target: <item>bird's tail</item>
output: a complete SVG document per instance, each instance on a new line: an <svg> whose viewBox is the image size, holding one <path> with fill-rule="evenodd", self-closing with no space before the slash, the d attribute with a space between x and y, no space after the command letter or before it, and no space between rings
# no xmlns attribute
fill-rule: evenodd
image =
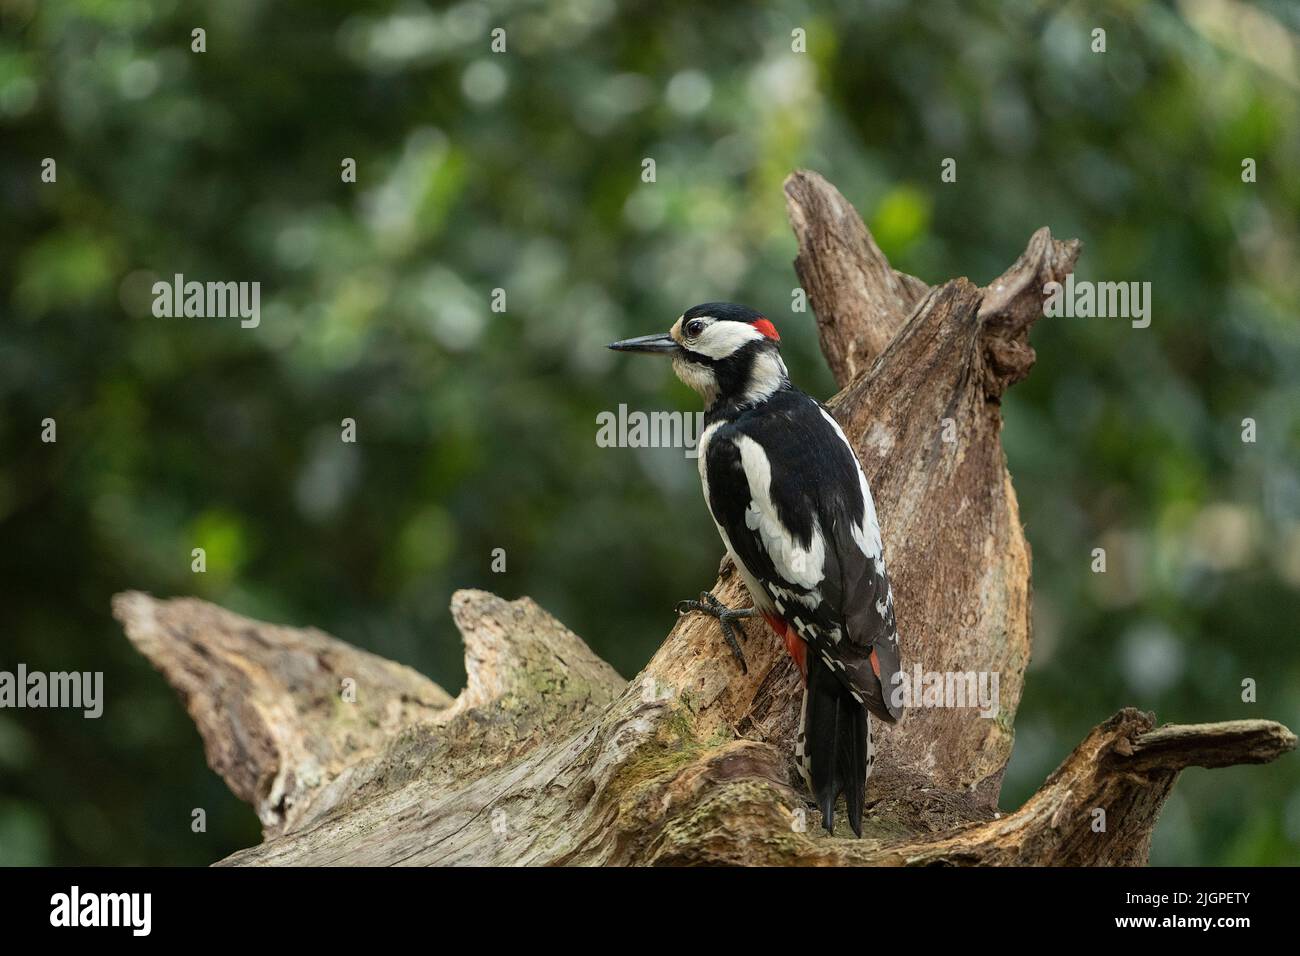
<svg viewBox="0 0 1300 956"><path fill-rule="evenodd" d="M856 835L860 837L866 784L873 760L872 747L867 711L864 705L853 698L850 692L818 654L810 653L807 658L807 678L796 755L803 775L822 814L823 826L832 833L835 803L842 792L845 796L850 825Z"/></svg>

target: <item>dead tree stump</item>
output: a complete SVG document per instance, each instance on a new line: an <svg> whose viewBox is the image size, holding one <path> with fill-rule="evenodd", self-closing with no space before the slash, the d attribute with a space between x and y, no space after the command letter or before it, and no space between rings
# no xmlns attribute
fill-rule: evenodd
<svg viewBox="0 0 1300 956"><path fill-rule="evenodd" d="M747 622L749 673L741 676L711 619L683 617L641 674L627 683L571 632L526 597L513 602L479 591L458 591L450 609L466 646L467 686L455 699L421 675L321 633L255 622L195 599L160 601L137 591L116 596L113 609L133 643L178 691L204 739L208 762L262 819L265 841L221 861L227 864L1007 864L1129 865L1146 863L1152 828L1181 768L1267 762L1295 747L1296 737L1279 723L1257 720L1155 728L1153 716L1127 708L1096 727L1019 810L999 816L997 801L1030 652L1030 556L1000 441L1002 393L1033 367L1028 331L1043 312L1043 285L1071 272L1080 246L1039 229L1018 261L984 289L961 277L936 288L892 269L851 205L821 176L801 170L786 181L787 205L799 245L796 269L816 313L822 350L842 390L829 404L859 453L875 494L895 594L905 671L998 673L1001 710L990 719L972 708L913 708L895 727L881 727L862 838L824 834L794 772L791 754L800 694L797 672L762 622ZM738 576L726 565L714 590L729 604L745 602ZM1106 831L1092 830L1094 808L1106 810ZM341 699L340 686L351 680L356 702Z"/></svg>

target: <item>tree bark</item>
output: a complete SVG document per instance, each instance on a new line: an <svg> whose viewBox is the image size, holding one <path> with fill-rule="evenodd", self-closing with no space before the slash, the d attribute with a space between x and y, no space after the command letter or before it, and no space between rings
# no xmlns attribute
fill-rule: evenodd
<svg viewBox="0 0 1300 956"><path fill-rule="evenodd" d="M129 638L179 692L204 739L209 763L260 816L266 840L221 862L228 864L1144 864L1162 803L1183 767L1266 762L1295 747L1295 736L1281 724L1260 720L1155 728L1152 716L1126 708L1095 728L1020 810L1002 816L997 802L1030 652L1030 557L1000 442L1002 393L1033 367L1028 330L1042 313L1043 285L1070 273L1080 246L1039 229L1018 261L984 289L961 277L936 287L893 270L848 201L816 173L799 171L786 180L787 209L800 246L795 267L816 313L822 349L842 390L828 403L858 452L876 497L894 589L905 672L997 675L996 714L984 717L976 707L913 706L893 728L876 724L878 747L862 840L841 829L826 836L792 766L800 691L798 674L763 622L745 623L748 674L739 673L711 618L682 617L642 673L626 683L576 636L527 598L511 602L481 591L458 591L451 612L466 644L467 687L455 699L418 674L320 633L262 624L194 599L163 601L135 592L117 596L113 607ZM748 603L735 571L725 562L712 591L733 607Z"/></svg>

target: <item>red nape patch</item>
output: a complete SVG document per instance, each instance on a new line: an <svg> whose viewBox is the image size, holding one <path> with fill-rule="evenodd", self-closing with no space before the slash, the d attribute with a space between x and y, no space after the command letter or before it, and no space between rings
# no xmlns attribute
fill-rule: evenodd
<svg viewBox="0 0 1300 956"><path fill-rule="evenodd" d="M806 644L785 621L773 613L764 612L763 616L771 628L783 641L788 652L798 667L805 681L807 680L806 653Z"/></svg>
<svg viewBox="0 0 1300 956"><path fill-rule="evenodd" d="M774 325L767 318L760 318L751 324L765 336L776 341L780 341L780 337Z"/></svg>

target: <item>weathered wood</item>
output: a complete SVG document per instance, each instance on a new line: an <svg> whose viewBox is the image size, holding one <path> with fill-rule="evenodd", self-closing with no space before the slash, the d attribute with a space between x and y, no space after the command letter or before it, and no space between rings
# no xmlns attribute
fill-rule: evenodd
<svg viewBox="0 0 1300 956"><path fill-rule="evenodd" d="M221 775L234 794L253 806L269 838L299 823L314 797L362 758L386 749L404 727L442 714L453 700L441 687L411 669L348 645L315 629L296 629L253 621L194 598L160 602L136 591L115 596L112 607L132 643L164 676L181 697L204 740L207 763ZM349 678L373 690L355 705L341 704L342 681Z"/></svg>
<svg viewBox="0 0 1300 956"><path fill-rule="evenodd" d="M1144 862L1159 809L1182 767L1268 761L1295 746L1295 736L1279 724L1257 721L1153 729L1151 717L1127 709L1095 729L1021 809L1001 816L996 806L1030 649L1030 558L1000 443L1001 397L1034 363L1027 333L1042 312L1042 286L1072 270L1079 246L1038 231L1016 264L984 290L961 278L934 288L891 269L853 208L821 177L800 171L785 189L800 249L796 265L816 311L823 350L844 390L829 403L860 456L876 496L896 598L905 671L997 674L1000 693L991 719L968 707L913 707L898 725L881 729L862 840L822 834L790 759L800 693L798 674L763 623L745 622L748 675L739 673L711 618L681 618L642 673L626 684L577 638L528 599L509 602L483 592L457 592L452 613L466 643L467 688L453 701L424 678L320 634L254 623L196 601L159 602L140 594L121 595L114 608L131 638L181 693L204 736L210 762L264 819L267 841L229 857L230 864L816 864L1019 863L1132 864ZM734 569L725 563L713 591L731 605L747 603ZM336 682L355 673L357 703L339 702ZM1094 829L1097 808L1106 811L1106 829Z"/></svg>
<svg viewBox="0 0 1300 956"><path fill-rule="evenodd" d="M794 266L816 314L821 347L831 371L840 387L848 385L880 356L930 289L926 282L893 269L853 206L836 188L815 172L800 170L788 176L784 184L788 215L800 247Z"/></svg>

